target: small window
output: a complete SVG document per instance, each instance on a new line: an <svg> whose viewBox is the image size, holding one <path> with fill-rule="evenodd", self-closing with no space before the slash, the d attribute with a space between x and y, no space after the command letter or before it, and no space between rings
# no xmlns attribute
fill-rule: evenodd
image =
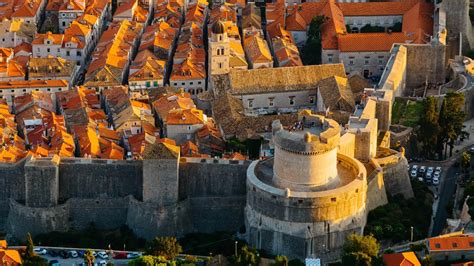
<svg viewBox="0 0 474 266"><path fill-rule="evenodd" d="M365 60L365 64L368 65L369 64L369 60Z"/></svg>
<svg viewBox="0 0 474 266"><path fill-rule="evenodd" d="M456 243L452 243L453 248L457 248L458 246L458 244Z"/></svg>
<svg viewBox="0 0 474 266"><path fill-rule="evenodd" d="M383 65L383 60L379 60L378 63L379 61L379 65Z"/></svg>
<svg viewBox="0 0 474 266"><path fill-rule="evenodd" d="M70 51L66 51L66 56L70 56Z"/></svg>
<svg viewBox="0 0 474 266"><path fill-rule="evenodd" d="M436 243L435 246L437 248L441 248L441 247L440 243Z"/></svg>
<svg viewBox="0 0 474 266"><path fill-rule="evenodd" d="M331 202L336 202L336 198L334 196L332 199L331 197Z"/></svg>
<svg viewBox="0 0 474 266"><path fill-rule="evenodd" d="M328 62L332 63L333 61L333 59L332 58L328 58Z"/></svg>
<svg viewBox="0 0 474 266"><path fill-rule="evenodd" d="M50 48L47 48L47 52L50 53Z"/></svg>
<svg viewBox="0 0 474 266"><path fill-rule="evenodd" d="M352 60L350 60L349 63L349 65L354 65L354 61Z"/></svg>
<svg viewBox="0 0 474 266"><path fill-rule="evenodd" d="M469 242L470 247L474 247L474 242Z"/></svg>
<svg viewBox="0 0 474 266"><path fill-rule="evenodd" d="M268 99L269 101L269 106L272 107L274 106L274 98L270 98Z"/></svg>
<svg viewBox="0 0 474 266"><path fill-rule="evenodd" d="M249 99L248 102L248 108L253 108L253 99Z"/></svg>
<svg viewBox="0 0 474 266"><path fill-rule="evenodd" d="M290 96L289 99L289 103L291 106L294 105L294 96Z"/></svg>
<svg viewBox="0 0 474 266"><path fill-rule="evenodd" d="M314 104L315 102L315 96L310 96L309 98L309 102L310 104Z"/></svg>

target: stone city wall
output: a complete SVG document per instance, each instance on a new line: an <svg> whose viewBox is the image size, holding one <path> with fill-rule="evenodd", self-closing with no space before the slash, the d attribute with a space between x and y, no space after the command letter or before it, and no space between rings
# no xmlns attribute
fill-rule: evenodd
<svg viewBox="0 0 474 266"><path fill-rule="evenodd" d="M142 184L143 180L142 175L142 161L129 161L123 160L119 161L113 160L85 159L61 159L59 166L59 197L62 202L70 198L91 198L106 197L110 198L119 197L123 197L131 195L140 200L142 199Z"/></svg>

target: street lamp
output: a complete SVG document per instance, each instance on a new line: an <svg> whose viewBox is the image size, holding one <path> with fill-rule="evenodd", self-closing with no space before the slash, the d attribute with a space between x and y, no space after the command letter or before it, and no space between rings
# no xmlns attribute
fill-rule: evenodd
<svg viewBox="0 0 474 266"><path fill-rule="evenodd" d="M413 226L411 226L410 229L411 232L410 237L410 242L413 242Z"/></svg>
<svg viewBox="0 0 474 266"><path fill-rule="evenodd" d="M237 257L237 251L238 245L238 241L235 241L235 257Z"/></svg>

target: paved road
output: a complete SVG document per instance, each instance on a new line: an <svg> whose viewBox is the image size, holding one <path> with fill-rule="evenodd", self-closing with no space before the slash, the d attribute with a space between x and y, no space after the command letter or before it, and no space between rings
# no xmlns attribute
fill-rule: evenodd
<svg viewBox="0 0 474 266"><path fill-rule="evenodd" d="M433 228L430 236L436 236L440 234L445 226L446 220L448 218L447 207L450 201L453 197L455 192L456 186L457 175L460 170L459 168L455 167L451 164L445 171L441 184L440 188L439 201L437 211L435 217Z"/></svg>
<svg viewBox="0 0 474 266"><path fill-rule="evenodd" d="M52 257L48 255L41 256L49 261L48 262L52 260L57 260L60 265L63 266L75 266L80 265L84 262L83 258L73 258L63 259L60 257ZM111 262L115 265L124 265L122 266L128 265L129 260L128 259L118 260L111 259L110 262ZM95 262L97 264L103 260L96 257ZM108 262L108 259L104 261Z"/></svg>

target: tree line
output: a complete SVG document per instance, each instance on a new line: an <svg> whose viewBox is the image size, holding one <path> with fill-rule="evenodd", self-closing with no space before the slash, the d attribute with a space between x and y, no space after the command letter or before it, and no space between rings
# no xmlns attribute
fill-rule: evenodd
<svg viewBox="0 0 474 266"><path fill-rule="evenodd" d="M441 160L446 159L449 149L449 156L452 156L454 145L457 140L462 140L468 136L468 134L464 129L465 112L463 110L465 100L463 93L452 92L447 93L442 102L441 107L438 112L438 99L434 97L428 97L423 100L424 108L417 133L418 139L422 146L421 152L426 158L437 159Z"/></svg>

